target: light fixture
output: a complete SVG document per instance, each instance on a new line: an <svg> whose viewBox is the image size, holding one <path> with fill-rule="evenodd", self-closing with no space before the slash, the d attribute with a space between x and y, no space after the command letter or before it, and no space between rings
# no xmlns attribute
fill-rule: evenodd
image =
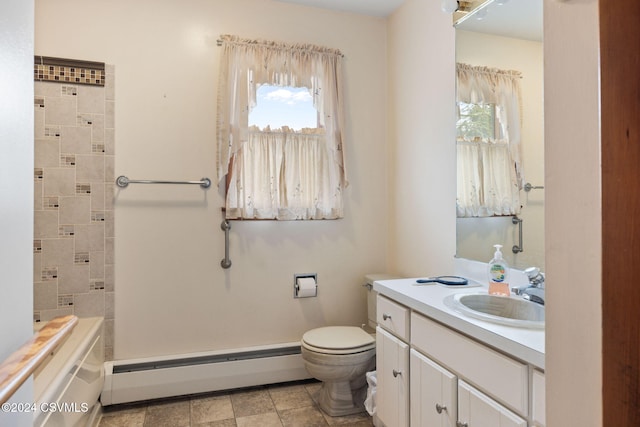
<svg viewBox="0 0 640 427"><path fill-rule="evenodd" d="M441 0L441 7L442 11L448 13L452 13L458 10L459 6L459 4L457 0Z"/></svg>
<svg viewBox="0 0 640 427"><path fill-rule="evenodd" d="M501 5L500 6L505 4L510 0L496 0L493 2L497 5Z"/></svg>

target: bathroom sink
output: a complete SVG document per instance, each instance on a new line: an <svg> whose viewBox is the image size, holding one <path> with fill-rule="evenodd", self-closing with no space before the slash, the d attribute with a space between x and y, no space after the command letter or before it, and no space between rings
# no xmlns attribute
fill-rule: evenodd
<svg viewBox="0 0 640 427"><path fill-rule="evenodd" d="M532 302L516 297L512 297L496 296L483 293L475 293L471 294L456 294L446 297L444 301L446 305L462 314L482 320L515 327L538 329L544 328L545 324L545 309L543 305Z"/></svg>

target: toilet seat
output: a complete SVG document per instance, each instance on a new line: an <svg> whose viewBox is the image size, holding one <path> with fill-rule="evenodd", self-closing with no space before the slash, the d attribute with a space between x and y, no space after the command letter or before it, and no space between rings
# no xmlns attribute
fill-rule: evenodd
<svg viewBox="0 0 640 427"><path fill-rule="evenodd" d="M329 354L353 354L375 349L375 338L359 327L351 326L331 326L313 329L305 333L302 338L302 345L307 349L318 353Z"/></svg>

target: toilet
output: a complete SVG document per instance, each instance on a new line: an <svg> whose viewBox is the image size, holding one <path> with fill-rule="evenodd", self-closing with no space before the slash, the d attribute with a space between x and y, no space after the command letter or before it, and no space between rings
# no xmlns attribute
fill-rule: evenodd
<svg viewBox="0 0 640 427"><path fill-rule="evenodd" d="M373 282L377 280L384 280L396 278L388 275L380 274L365 275L367 291L368 324L361 327L357 326L330 326L313 329L304 333L301 342L301 353L307 373L323 383L317 398L320 408L327 414L331 416L343 416L363 412L367 388L366 373L376 369L375 349L376 301L376 294L372 288Z"/></svg>

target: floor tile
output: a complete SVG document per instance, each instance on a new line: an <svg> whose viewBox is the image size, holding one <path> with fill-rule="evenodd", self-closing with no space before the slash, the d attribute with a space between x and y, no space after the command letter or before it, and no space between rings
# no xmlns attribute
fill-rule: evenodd
<svg viewBox="0 0 640 427"><path fill-rule="evenodd" d="M144 426L147 427L188 427L191 425L190 418L190 400L180 400L178 401L172 401L155 403L148 406L147 409Z"/></svg>
<svg viewBox="0 0 640 427"><path fill-rule="evenodd" d="M282 427L283 425L276 411L271 413L265 413L254 415L236 418L237 427Z"/></svg>
<svg viewBox="0 0 640 427"><path fill-rule="evenodd" d="M215 421L220 421L235 418L230 396L200 397L191 399L191 423L196 425Z"/></svg>
<svg viewBox="0 0 640 427"><path fill-rule="evenodd" d="M231 400L236 418L268 413L277 411L269 394L269 392L265 389L258 389L249 391L233 392L231 395Z"/></svg>
<svg viewBox="0 0 640 427"><path fill-rule="evenodd" d="M290 409L279 412L283 426L288 427L324 427L329 426L319 409L314 406L308 406L300 408Z"/></svg>
<svg viewBox="0 0 640 427"><path fill-rule="evenodd" d="M111 411L107 409L103 409L102 417L99 426L102 427L143 427L146 413L146 407L137 407L135 408L127 408Z"/></svg>
<svg viewBox="0 0 640 427"><path fill-rule="evenodd" d="M269 388L269 393L277 410L282 411L288 409L312 406L314 403L304 385L296 385L292 386L285 386Z"/></svg>

